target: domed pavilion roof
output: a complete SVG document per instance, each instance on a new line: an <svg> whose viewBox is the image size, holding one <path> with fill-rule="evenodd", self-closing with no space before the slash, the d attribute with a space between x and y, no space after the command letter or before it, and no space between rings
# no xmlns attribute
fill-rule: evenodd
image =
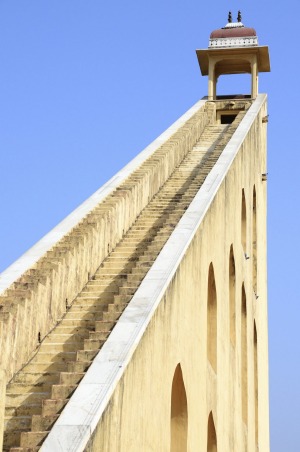
<svg viewBox="0 0 300 452"><path fill-rule="evenodd" d="M210 34L209 48L215 48L238 47L250 47L258 45L258 40L256 32L254 28L246 27L244 25L241 21L241 14L239 10L238 15L237 22L232 22L231 12L229 12L228 18L228 22L225 27L215 30Z"/></svg>

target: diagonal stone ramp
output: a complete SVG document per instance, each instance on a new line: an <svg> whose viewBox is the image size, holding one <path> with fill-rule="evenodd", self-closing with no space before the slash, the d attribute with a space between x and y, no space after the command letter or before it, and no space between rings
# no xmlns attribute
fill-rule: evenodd
<svg viewBox="0 0 300 452"><path fill-rule="evenodd" d="M7 387L5 415L4 451L37 451L90 365L139 286L182 216L216 162L245 113L239 113L235 121L230 125L208 125L199 140L175 170L160 190L144 209L128 232L104 261L69 308L63 319L42 342L36 354L14 378Z"/></svg>

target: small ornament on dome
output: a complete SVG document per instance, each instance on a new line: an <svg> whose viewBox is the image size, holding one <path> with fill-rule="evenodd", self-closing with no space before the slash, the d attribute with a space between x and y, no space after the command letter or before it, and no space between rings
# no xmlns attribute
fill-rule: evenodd
<svg viewBox="0 0 300 452"><path fill-rule="evenodd" d="M239 23L242 21L241 11L239 9L238 14L238 15L237 19Z"/></svg>
<svg viewBox="0 0 300 452"><path fill-rule="evenodd" d="M232 23L232 15L231 11L229 11L228 16L228 23Z"/></svg>

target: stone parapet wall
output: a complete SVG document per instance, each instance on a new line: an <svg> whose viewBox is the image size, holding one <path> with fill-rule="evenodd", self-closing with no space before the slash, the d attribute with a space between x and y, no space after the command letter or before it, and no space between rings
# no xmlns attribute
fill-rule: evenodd
<svg viewBox="0 0 300 452"><path fill-rule="evenodd" d="M140 213L165 182L176 167L199 138L206 125L215 120L215 105L202 102L197 109L192 111L189 118L165 133L158 139L156 149L145 155L144 159L118 184L112 188L102 200L80 218L76 224L62 234L59 230L52 235L52 242L47 250L47 235L41 244L42 254L35 256L29 254L1 275L0 316L0 332L1 367L6 373L6 381L10 380L34 354L39 343L65 314L68 307L83 288L108 254L131 226ZM57 242L53 244L53 237L57 234ZM12 274L17 275L14 281L10 280ZM29 262L28 268L24 268L24 263ZM5 287L4 280L11 282Z"/></svg>

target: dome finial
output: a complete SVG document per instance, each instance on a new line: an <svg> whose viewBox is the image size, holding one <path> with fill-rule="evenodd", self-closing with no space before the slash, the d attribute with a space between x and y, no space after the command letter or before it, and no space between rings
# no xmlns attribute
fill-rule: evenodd
<svg viewBox="0 0 300 452"><path fill-rule="evenodd" d="M228 23L232 23L232 15L231 11L229 11L228 16Z"/></svg>
<svg viewBox="0 0 300 452"><path fill-rule="evenodd" d="M241 12L239 9L238 13L238 17L237 18L238 22L241 22L242 20Z"/></svg>

